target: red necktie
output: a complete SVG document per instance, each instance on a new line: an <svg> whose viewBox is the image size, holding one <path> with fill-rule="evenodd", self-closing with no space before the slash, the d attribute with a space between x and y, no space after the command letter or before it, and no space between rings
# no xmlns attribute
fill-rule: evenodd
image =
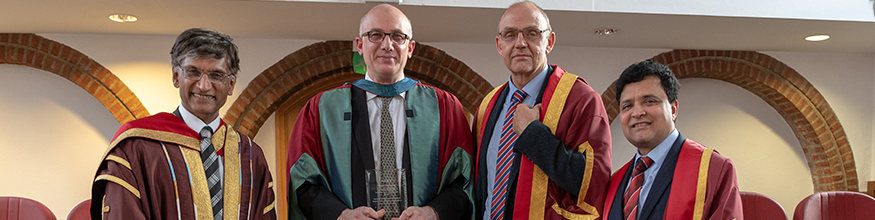
<svg viewBox="0 0 875 220"><path fill-rule="evenodd" d="M637 164L635 168L632 173L632 177L629 185L624 196L624 219L629 220L634 220L637 218L638 204L640 192L644 181L644 177L643 173L651 166L653 162L651 158L647 157L639 157Z"/></svg>
<svg viewBox="0 0 875 220"><path fill-rule="evenodd" d="M517 90L512 96L510 107L506 115L502 128L502 136L500 140L500 148L498 153L496 173L490 215L490 220L498 220L503 219L507 194L508 181L509 177L510 169L513 159L512 149L517 137L516 133L513 130L513 118L517 105L524 100L527 95L523 90Z"/></svg>

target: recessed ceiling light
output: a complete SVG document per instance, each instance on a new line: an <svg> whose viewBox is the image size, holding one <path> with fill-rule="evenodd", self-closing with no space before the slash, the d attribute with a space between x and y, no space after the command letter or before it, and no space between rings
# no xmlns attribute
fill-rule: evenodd
<svg viewBox="0 0 875 220"><path fill-rule="evenodd" d="M109 16L109 19L116 22L123 23L135 22L138 21L138 17L134 16L135 15L119 14L113 14Z"/></svg>
<svg viewBox="0 0 875 220"><path fill-rule="evenodd" d="M805 37L805 40L808 41L812 42L823 41L828 39L831 37L828 35L823 34L821 35L812 35Z"/></svg>
<svg viewBox="0 0 875 220"><path fill-rule="evenodd" d="M594 33L598 35L611 35L616 33L620 31L618 29L608 28L601 28L599 29L594 30Z"/></svg>

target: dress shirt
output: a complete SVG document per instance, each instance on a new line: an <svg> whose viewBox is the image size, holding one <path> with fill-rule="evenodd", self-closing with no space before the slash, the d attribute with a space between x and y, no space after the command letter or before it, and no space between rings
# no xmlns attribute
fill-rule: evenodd
<svg viewBox="0 0 875 220"><path fill-rule="evenodd" d="M402 157L403 159L404 136L406 133L406 113L405 115L406 92L403 92L393 97L389 105L389 110L392 121L395 136L396 166L403 169ZM382 99L376 94L366 91L370 131L374 155L375 167L379 168L381 163L380 159L381 133L381 119ZM364 80L373 81L366 73ZM378 174L377 178L380 178Z"/></svg>
<svg viewBox="0 0 875 220"><path fill-rule="evenodd" d="M208 124L207 124L187 110L181 103L178 108L180 115L187 126L198 133L202 130L204 126L209 126L212 130L214 134L218 128L220 124L220 120L218 116L214 119ZM218 160L219 164L219 167L217 172L221 186L223 187L224 181L224 164L222 155L218 155L220 159ZM218 149L216 149L216 153L218 154Z"/></svg>
<svg viewBox="0 0 875 220"><path fill-rule="evenodd" d="M504 119L507 114L510 107L512 95L519 89L514 85L510 76L509 75L508 86L508 94L505 98L499 117L492 132L492 136L489 141L486 159L487 175L487 189L486 208L483 219L490 219L491 212L490 211L492 199L492 193L495 183L496 170L498 153L500 146L501 132ZM534 106L541 91L543 83L550 67L545 64L544 68L538 75L525 85L522 89L527 95L525 99L521 102L529 105L530 106Z"/></svg>
<svg viewBox="0 0 875 220"><path fill-rule="evenodd" d="M638 207L644 207L645 202L656 176L673 144L680 134L675 128L666 138L646 155L641 155L637 150L633 161L628 168L633 169L637 166L638 158L645 156L651 158L653 161L652 165L644 172L644 181L639 196ZM641 208L638 209L638 214L640 214ZM627 191L629 185L627 183Z"/></svg>

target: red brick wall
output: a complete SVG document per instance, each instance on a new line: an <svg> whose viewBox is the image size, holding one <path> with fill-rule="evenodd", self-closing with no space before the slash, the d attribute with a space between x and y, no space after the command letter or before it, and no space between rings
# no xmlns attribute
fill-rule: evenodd
<svg viewBox="0 0 875 220"><path fill-rule="evenodd" d="M74 49L55 41L33 34L9 33L0 33L0 64L10 64L21 65L43 70L56 74L69 80L91 94L110 111L120 124L139 118L150 115L134 93L116 76L94 60Z"/></svg>
<svg viewBox="0 0 875 220"><path fill-rule="evenodd" d="M678 78L707 78L720 80L740 86L760 97L781 115L794 132L808 161L814 188L816 192L836 190L859 191L858 178L851 148L841 124L832 109L819 91L797 72L783 63L767 55L752 51L675 50L654 56L652 60L669 66ZM618 115L618 106L615 98L616 90L615 81L602 95L611 122Z"/></svg>

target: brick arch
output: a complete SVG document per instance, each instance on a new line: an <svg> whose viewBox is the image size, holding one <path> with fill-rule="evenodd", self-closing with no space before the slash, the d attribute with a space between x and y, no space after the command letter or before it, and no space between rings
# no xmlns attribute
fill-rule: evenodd
<svg viewBox="0 0 875 220"><path fill-rule="evenodd" d="M70 47L55 41L30 33L0 33L0 64L10 64L26 66L47 71L61 76L84 89L93 96L108 109L120 124L139 118L149 116L148 111L132 91L115 75L107 69L89 57Z"/></svg>
<svg viewBox="0 0 875 220"><path fill-rule="evenodd" d="M268 117L284 102L291 98L307 100L311 97L292 96L302 91L314 88L312 84L324 82L326 78L347 78L349 74L353 74L352 54L356 52L352 41L326 41L309 45L290 54L273 65L254 78L235 101L224 117L225 121L232 122L234 127L253 138ZM449 92L457 96L464 107L470 112L476 107L479 100L493 88L488 82L462 62L436 48L422 44L417 44L414 51L405 68L407 75Z"/></svg>
<svg viewBox="0 0 875 220"><path fill-rule="evenodd" d="M768 55L752 51L673 50L653 57L653 61L668 65L678 78L707 78L720 80L737 85L758 96L776 110L784 119L794 132L808 161L815 192L837 190L858 191L858 182L855 164L851 148L841 123L825 99L813 85L792 68ZM616 80L602 95L611 122L619 113L616 98Z"/></svg>

